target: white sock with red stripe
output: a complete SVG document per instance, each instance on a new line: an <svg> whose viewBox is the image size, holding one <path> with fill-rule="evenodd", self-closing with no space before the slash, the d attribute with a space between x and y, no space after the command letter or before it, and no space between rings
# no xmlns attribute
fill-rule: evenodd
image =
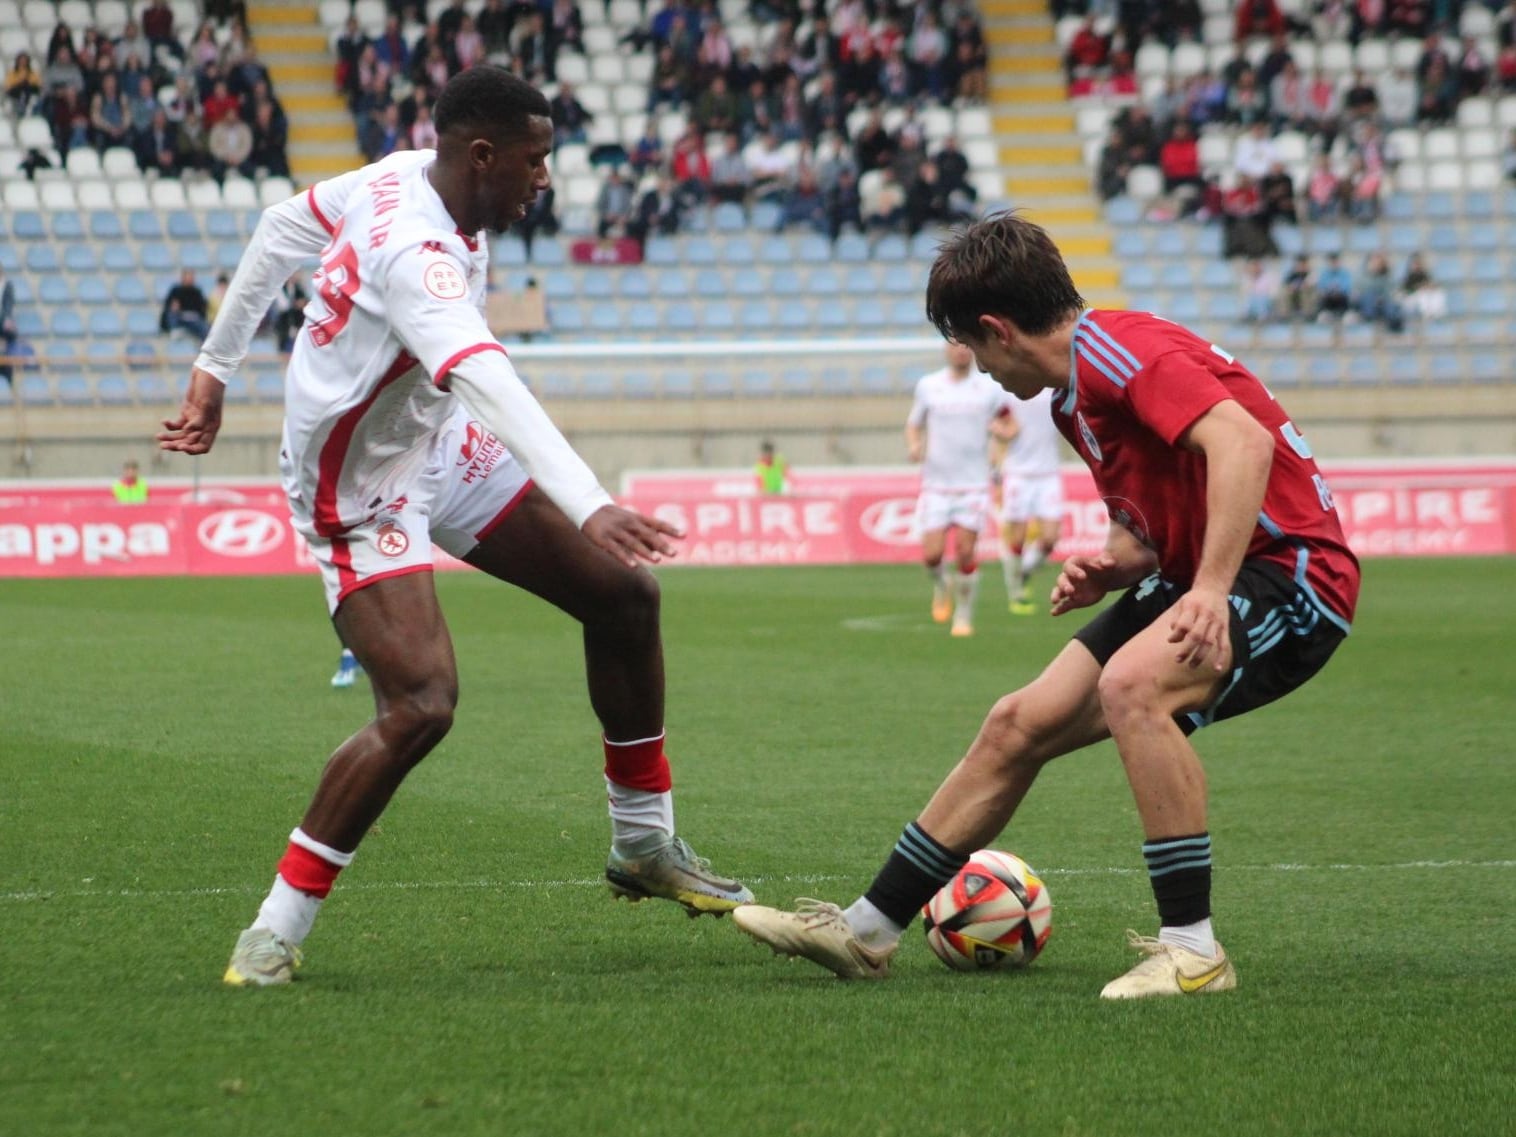
<svg viewBox="0 0 1516 1137"><path fill-rule="evenodd" d="M252 926L267 929L293 944L299 945L308 935L324 899L329 893L338 874L352 861L354 854L341 852L314 840L297 827L290 835L290 842L279 864L276 879Z"/></svg>
<svg viewBox="0 0 1516 1137"><path fill-rule="evenodd" d="M1002 558L1002 565L1008 598L1014 602L1019 596L1023 586L1024 562L1024 547L1016 546L1008 548Z"/></svg>
<svg viewBox="0 0 1516 1137"><path fill-rule="evenodd" d="M979 577L976 564L965 571L961 571L955 583L956 600L953 620L956 625L972 626L973 612L978 589Z"/></svg>
<svg viewBox="0 0 1516 1137"><path fill-rule="evenodd" d="M649 738L622 742L602 738L606 762L605 771L614 848L623 855L635 855L661 845L674 835L674 825L670 768L664 749L665 734Z"/></svg>

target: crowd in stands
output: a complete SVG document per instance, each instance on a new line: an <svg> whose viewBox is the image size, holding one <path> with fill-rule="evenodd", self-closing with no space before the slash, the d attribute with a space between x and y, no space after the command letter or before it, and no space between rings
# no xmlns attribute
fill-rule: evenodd
<svg viewBox="0 0 1516 1137"><path fill-rule="evenodd" d="M592 147L590 160L605 173L596 209L600 235L644 241L650 232L677 233L690 211L721 202L779 205L780 226L799 225L834 236L844 228L916 230L971 214L977 194L968 177L968 161L952 139L930 149L914 112L920 104L982 103L986 90L987 53L981 18L962 0L833 0L804 5L794 0L755 0L750 9L758 30L754 43L734 43L713 0L663 0L641 25L621 37L618 50L651 55L646 134ZM398 149L428 147L436 140L429 106L446 78L482 60L498 63L539 84L553 85L552 110L557 144L585 143L594 114L577 99L572 82L559 81L557 61L564 52L584 53L583 20L576 0L488 0L476 18L457 0L428 25L416 25L414 11L394 4L382 36L371 38L351 19L336 41L336 82L348 99L362 150L370 161ZM659 113L682 112L688 129L668 144L659 130ZM556 225L549 200L525 226L525 237ZM848 121L860 107L872 111L855 137ZM892 130L883 122L886 108L899 108L904 120Z"/></svg>
<svg viewBox="0 0 1516 1137"><path fill-rule="evenodd" d="M1447 293L1436 283L1421 253L1410 254L1398 284L1394 279L1386 256L1382 253L1369 253L1356 280L1337 253L1329 253L1318 271L1307 254L1296 255L1282 274L1277 274L1262 258L1248 258L1243 271L1243 305L1247 320L1258 324L1276 321L1364 323L1380 324L1390 332L1401 332L1409 321L1436 321L1448 315Z"/></svg>
<svg viewBox="0 0 1516 1137"><path fill-rule="evenodd" d="M1208 219L1306 214L1314 221L1344 216L1366 223L1377 218L1379 199L1398 158L1387 134L1398 128L1439 126L1451 122L1462 99L1483 94L1516 93L1516 0L1495 0L1498 56L1488 60L1475 39L1449 37L1440 21L1456 22L1463 5L1455 0L1316 0L1309 20L1287 20L1274 0L1247 0L1236 9L1236 54L1220 71L1203 70L1186 79L1168 79L1159 95L1131 104L1114 120L1095 176L1100 194L1108 199L1124 192L1128 173L1136 166L1157 166L1178 212ZM1065 60L1073 93L1107 92L1138 98L1130 62L1144 35L1159 34L1169 43L1193 40L1199 29L1199 7L1181 4L1145 5L1120 5L1121 10L1160 8L1164 20L1122 20L1103 36L1089 17L1071 41ZM1359 39L1371 35L1415 36L1422 41L1415 69L1391 68L1373 76L1358 70L1340 84L1318 70L1304 73L1294 56L1291 37ZM1295 186L1270 140L1284 130L1308 137L1315 157L1308 185ZM1201 169L1197 136L1213 128L1243 133L1230 170ZM1268 47L1255 66L1243 51L1253 36L1268 35Z"/></svg>
<svg viewBox="0 0 1516 1137"><path fill-rule="evenodd" d="M149 0L123 28L73 28L60 20L40 60L23 51L14 56L5 79L6 106L11 116L37 115L49 122L56 151L64 160L75 147L132 149L140 170L170 177L197 171L221 181L231 170L249 178L262 173L288 177L287 120L249 35L240 5L207 4L206 18L197 28L179 28L167 0ZM46 155L34 150L23 163L29 175L50 162Z"/></svg>

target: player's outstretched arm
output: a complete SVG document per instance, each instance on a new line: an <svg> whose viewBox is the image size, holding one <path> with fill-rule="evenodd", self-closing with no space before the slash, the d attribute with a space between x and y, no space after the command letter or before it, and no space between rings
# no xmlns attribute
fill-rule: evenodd
<svg viewBox="0 0 1516 1137"><path fill-rule="evenodd" d="M1051 594L1051 613L1056 615L1095 604L1109 592L1130 586L1158 568L1156 555L1139 541L1125 527L1112 522L1105 549L1094 556L1072 555L1065 560Z"/></svg>
<svg viewBox="0 0 1516 1137"><path fill-rule="evenodd" d="M195 455L207 453L212 448L221 423L225 387L223 382L211 373L196 367L191 372L190 381L177 418L162 421L164 429L156 437L161 450Z"/></svg>

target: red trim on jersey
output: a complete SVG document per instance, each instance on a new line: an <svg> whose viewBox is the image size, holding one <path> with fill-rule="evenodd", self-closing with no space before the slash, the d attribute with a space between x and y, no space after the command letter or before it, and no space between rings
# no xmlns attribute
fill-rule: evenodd
<svg viewBox="0 0 1516 1137"><path fill-rule="evenodd" d="M391 578L419 572L434 572L433 566L428 564L407 566L367 576L360 579L355 578L340 589L337 596L338 605L348 596L380 581Z"/></svg>
<svg viewBox="0 0 1516 1137"><path fill-rule="evenodd" d="M535 484L529 479L524 486L515 494L496 516L483 527L476 535L476 542L483 542L517 507L527 493Z"/></svg>
<svg viewBox="0 0 1516 1137"><path fill-rule="evenodd" d="M318 461L318 482L313 507L313 523L318 534L329 537L344 533L349 527L343 524L337 509L337 484L354 434L359 423L385 388L416 365L419 360L403 349L366 398L341 416L322 448Z"/></svg>
<svg viewBox="0 0 1516 1137"><path fill-rule="evenodd" d="M444 380L457 365L464 359L475 354L491 351L498 351L502 354L509 356L502 344L495 342L475 344L460 350L448 358L439 368L433 378L434 385L445 392L448 388L444 384Z"/></svg>
<svg viewBox="0 0 1516 1137"><path fill-rule="evenodd" d="M605 775L610 782L623 787L657 793L669 792L672 786L670 767L664 751L665 737L661 734L656 738L632 744L616 744L605 739L603 746L606 760Z"/></svg>
<svg viewBox="0 0 1516 1137"><path fill-rule="evenodd" d="M315 185L311 185L306 194L308 204L314 216L330 236L335 233L335 226L324 214L317 202L315 194Z"/></svg>
<svg viewBox="0 0 1516 1137"><path fill-rule="evenodd" d="M474 252L478 251L479 243L476 236L472 236L464 233L461 229L455 229L456 233L464 242L470 252Z"/></svg>
<svg viewBox="0 0 1516 1137"><path fill-rule="evenodd" d="M339 591L349 588L357 578L352 565L350 542L344 537L337 536L331 539L331 560L338 574Z"/></svg>
<svg viewBox="0 0 1516 1137"><path fill-rule="evenodd" d="M330 892L337 876L344 867L327 861L308 849L291 842L278 865L277 872L291 887L315 897L324 899Z"/></svg>

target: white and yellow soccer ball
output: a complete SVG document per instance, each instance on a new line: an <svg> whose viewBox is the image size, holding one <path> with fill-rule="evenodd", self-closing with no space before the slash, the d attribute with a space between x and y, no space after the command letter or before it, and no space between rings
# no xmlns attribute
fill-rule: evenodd
<svg viewBox="0 0 1516 1137"><path fill-rule="evenodd" d="M954 970L971 971L1026 967L1043 950L1051 931L1051 899L1046 885L1022 859L1008 852L986 849L974 853L960 870L928 903L922 911L928 944L939 959Z"/></svg>

